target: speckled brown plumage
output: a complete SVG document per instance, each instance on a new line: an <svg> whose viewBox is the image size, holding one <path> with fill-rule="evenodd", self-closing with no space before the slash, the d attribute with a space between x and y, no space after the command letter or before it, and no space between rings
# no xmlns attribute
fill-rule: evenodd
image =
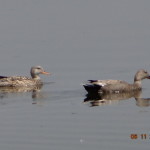
<svg viewBox="0 0 150 150"><path fill-rule="evenodd" d="M13 76L9 77L3 76L0 77L0 87L24 87L22 86L26 87L31 86L41 85L43 84L39 76L39 74L49 74L49 73L44 71L44 69L40 66L34 66L36 67L32 67L30 72L31 74L31 76L32 78L21 76Z"/></svg>

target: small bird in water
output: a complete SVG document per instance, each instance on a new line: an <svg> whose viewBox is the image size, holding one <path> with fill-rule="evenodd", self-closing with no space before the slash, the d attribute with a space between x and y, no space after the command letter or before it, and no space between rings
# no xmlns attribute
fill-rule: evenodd
<svg viewBox="0 0 150 150"><path fill-rule="evenodd" d="M43 74L48 75L51 73L44 71L44 69L40 66L35 66L33 67L32 67L30 71L31 77L30 79L30 77L18 76L13 76L9 77L5 76L0 76L0 87L29 87L41 85L43 84L39 76L39 74Z"/></svg>
<svg viewBox="0 0 150 150"><path fill-rule="evenodd" d="M127 82L119 80L88 80L88 83L84 84L83 85L85 89L88 93L115 93L128 92L137 90L141 90L142 89L141 82L144 79L150 79L150 77L149 73L145 70L142 69L138 71L137 72L135 75L134 79L134 83L132 84L127 83Z"/></svg>

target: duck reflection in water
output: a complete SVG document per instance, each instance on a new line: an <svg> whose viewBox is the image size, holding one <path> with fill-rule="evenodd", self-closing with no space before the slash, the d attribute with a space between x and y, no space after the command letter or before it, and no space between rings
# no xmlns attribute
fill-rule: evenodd
<svg viewBox="0 0 150 150"><path fill-rule="evenodd" d="M44 99L45 95L41 92L41 90L43 86L44 85L37 85L39 86L29 87L0 87L0 99L2 99L12 97L18 97L18 96L22 97L24 95L30 95L30 93L33 100L32 104L37 104L38 102L38 100Z"/></svg>
<svg viewBox="0 0 150 150"><path fill-rule="evenodd" d="M141 90L137 90L137 91L128 92L120 93L106 93L108 94L104 93L102 94L98 93L94 93L90 94L89 93L87 94L85 100L84 98L84 103L86 103L90 104L91 107L95 106L110 105L119 103L122 100L127 100L131 98L135 98L136 102L136 105L140 107L145 107L150 106L150 98L141 98L142 91Z"/></svg>
<svg viewBox="0 0 150 150"><path fill-rule="evenodd" d="M138 97L140 98L135 98L136 102L136 105L140 107L149 107L150 105L150 98L142 98Z"/></svg>
<svg viewBox="0 0 150 150"><path fill-rule="evenodd" d="M22 95L22 93L27 93L25 92L32 93L32 96L33 100L38 99L42 99L43 97L40 91L44 83L42 81L39 75L41 74L50 75L51 73L44 71L44 69L40 66L33 66L30 71L31 77L21 76L0 76L0 97L1 99L7 97L12 96L16 95L14 96Z"/></svg>

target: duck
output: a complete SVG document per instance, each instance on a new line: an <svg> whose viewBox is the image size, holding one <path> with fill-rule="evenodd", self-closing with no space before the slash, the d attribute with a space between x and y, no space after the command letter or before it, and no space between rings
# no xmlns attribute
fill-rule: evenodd
<svg viewBox="0 0 150 150"><path fill-rule="evenodd" d="M118 80L110 80L112 79L104 80L88 80L87 83L83 84L83 85L85 89L88 93L116 93L129 92L139 90L143 89L142 88L141 81L144 79L150 79L150 75L149 74L146 70L142 69L141 69L139 70L138 70L134 77L134 81L133 84L127 83L126 81Z"/></svg>
<svg viewBox="0 0 150 150"><path fill-rule="evenodd" d="M42 83L40 76L38 75L42 74L46 75L50 75L51 73L44 71L44 69L40 66L33 66L30 71L31 77L19 76L0 76L0 87L31 87L36 86L43 85L43 81Z"/></svg>

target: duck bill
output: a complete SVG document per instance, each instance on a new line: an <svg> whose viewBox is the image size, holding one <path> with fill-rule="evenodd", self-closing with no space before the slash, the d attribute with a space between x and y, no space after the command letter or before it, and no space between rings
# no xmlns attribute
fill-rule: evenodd
<svg viewBox="0 0 150 150"><path fill-rule="evenodd" d="M147 79L150 79L150 76L148 76Z"/></svg>
<svg viewBox="0 0 150 150"><path fill-rule="evenodd" d="M50 75L51 73L43 71L42 74L46 75Z"/></svg>

